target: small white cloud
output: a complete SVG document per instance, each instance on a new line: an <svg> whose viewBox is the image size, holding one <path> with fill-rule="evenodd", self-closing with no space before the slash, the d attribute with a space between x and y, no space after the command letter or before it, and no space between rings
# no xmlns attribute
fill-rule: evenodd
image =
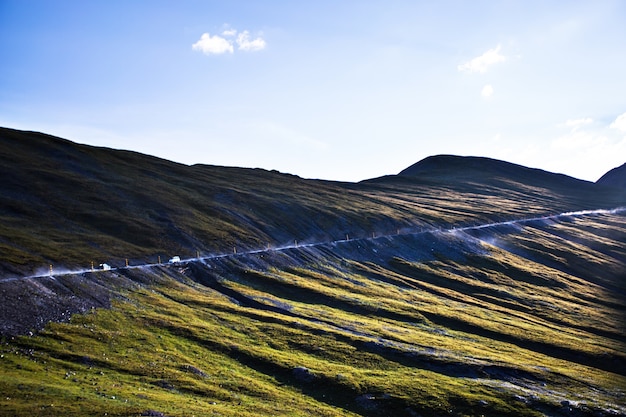
<svg viewBox="0 0 626 417"><path fill-rule="evenodd" d="M564 123L558 125L558 127L571 128L573 132L574 131L585 125L587 125L593 123L593 119L586 117L588 118L569 119Z"/></svg>
<svg viewBox="0 0 626 417"><path fill-rule="evenodd" d="M610 128L613 128L626 133L626 113L623 113L617 117L613 123L611 123Z"/></svg>
<svg viewBox="0 0 626 417"><path fill-rule="evenodd" d="M217 35L212 36L208 33L204 33L198 41L192 45L193 50L200 51L207 55L213 54L234 53L233 43L228 40L224 38Z"/></svg>
<svg viewBox="0 0 626 417"><path fill-rule="evenodd" d="M468 72L472 73L476 72L481 73L485 73L491 65L507 60L505 56L499 53L501 48L499 44L496 48L491 49L487 51L483 54L469 61L462 64L457 67L459 71L464 72Z"/></svg>
<svg viewBox="0 0 626 417"><path fill-rule="evenodd" d="M488 84L483 87L481 91L481 95L486 98L491 97L493 94L494 90L492 86Z"/></svg>
<svg viewBox="0 0 626 417"><path fill-rule="evenodd" d="M200 51L207 55L215 54L234 53L236 42L237 49L246 52L263 50L266 46L266 41L260 37L251 40L249 31L246 30L240 33L235 29L226 27L221 33L221 35L214 35L212 36L208 33L204 33L198 41L192 45L193 50Z"/></svg>
<svg viewBox="0 0 626 417"><path fill-rule="evenodd" d="M239 50L248 51L258 51L264 49L266 46L266 42L260 36L250 41L250 35L248 31L244 31L238 35L236 40Z"/></svg>

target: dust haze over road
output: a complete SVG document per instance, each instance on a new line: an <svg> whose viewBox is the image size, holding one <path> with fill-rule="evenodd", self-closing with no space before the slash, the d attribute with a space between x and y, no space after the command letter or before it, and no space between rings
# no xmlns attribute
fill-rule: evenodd
<svg viewBox="0 0 626 417"><path fill-rule="evenodd" d="M442 233L452 233L483 229L493 227L512 225L520 225L540 221L546 221L580 217L617 214L626 211L626 207L619 207L611 209L601 209L573 211L550 215L518 219L445 229L430 228L417 231L408 231L404 229L393 235L377 235L366 238L356 238L352 239L348 236L344 239L327 242L303 243L294 242L294 244L248 251L239 252L235 250L231 253L203 256L193 258L181 259L179 263L200 262L207 260L256 254L272 251L283 251L288 249L313 247L343 242L372 240L391 237L397 235L414 235L437 232ZM92 268L72 270L51 266L34 274L29 276L0 278L0 283L41 278L53 278L56 276L77 275L102 271ZM114 267L109 270L113 271L127 269L136 269L156 267L167 263L150 263L120 267Z"/></svg>

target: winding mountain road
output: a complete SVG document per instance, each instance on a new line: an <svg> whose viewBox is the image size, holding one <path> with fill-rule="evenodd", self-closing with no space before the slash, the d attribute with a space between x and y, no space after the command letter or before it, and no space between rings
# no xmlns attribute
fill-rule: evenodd
<svg viewBox="0 0 626 417"><path fill-rule="evenodd" d="M522 225L533 222L555 220L578 217L617 214L622 212L626 212L626 207L618 207L611 209L600 209L575 211L543 216L488 223L476 225L446 229L432 229L421 230L417 232L407 232L398 234L413 235L436 232L441 233L452 233L508 225ZM272 251L282 251L290 249L306 247L311 247L351 241L359 241L379 239L394 236L392 235L380 235L375 237L350 239L348 236L344 239L327 242L307 243L299 244L296 242L292 245L282 246L249 251L237 252L215 255L203 256L194 258L182 259L179 263L199 262L207 260L229 257L234 257L267 252ZM77 270L57 269L52 267L46 273L36 274L28 276L0 278L0 284L20 280L24 280L42 278L55 278L55 276L75 275L101 272L101 269L83 269ZM110 271L156 267L165 263L145 263L147 264L132 265L121 267L112 267Z"/></svg>

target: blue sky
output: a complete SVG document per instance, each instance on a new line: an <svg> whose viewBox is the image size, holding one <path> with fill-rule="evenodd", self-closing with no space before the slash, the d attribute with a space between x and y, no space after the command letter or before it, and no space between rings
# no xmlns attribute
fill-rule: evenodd
<svg viewBox="0 0 626 417"><path fill-rule="evenodd" d="M168 1L0 0L0 126L51 133L80 143L134 150L180 162L273 169L310 178L354 181L396 173L426 156L443 153L492 157L594 181L605 172L626 162L626 1L443 1Z"/></svg>

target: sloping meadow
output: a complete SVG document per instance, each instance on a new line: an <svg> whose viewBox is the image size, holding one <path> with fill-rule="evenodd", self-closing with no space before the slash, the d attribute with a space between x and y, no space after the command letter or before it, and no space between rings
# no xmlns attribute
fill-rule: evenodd
<svg viewBox="0 0 626 417"><path fill-rule="evenodd" d="M109 306L74 315L66 323L52 323L36 335L6 338L1 348L0 415L55 415L238 416L283 415L456 416L626 415L626 340L625 323L626 215L618 211L451 230L429 230L393 236L383 236L209 258L173 265L83 273L82 285L113 286Z"/></svg>

